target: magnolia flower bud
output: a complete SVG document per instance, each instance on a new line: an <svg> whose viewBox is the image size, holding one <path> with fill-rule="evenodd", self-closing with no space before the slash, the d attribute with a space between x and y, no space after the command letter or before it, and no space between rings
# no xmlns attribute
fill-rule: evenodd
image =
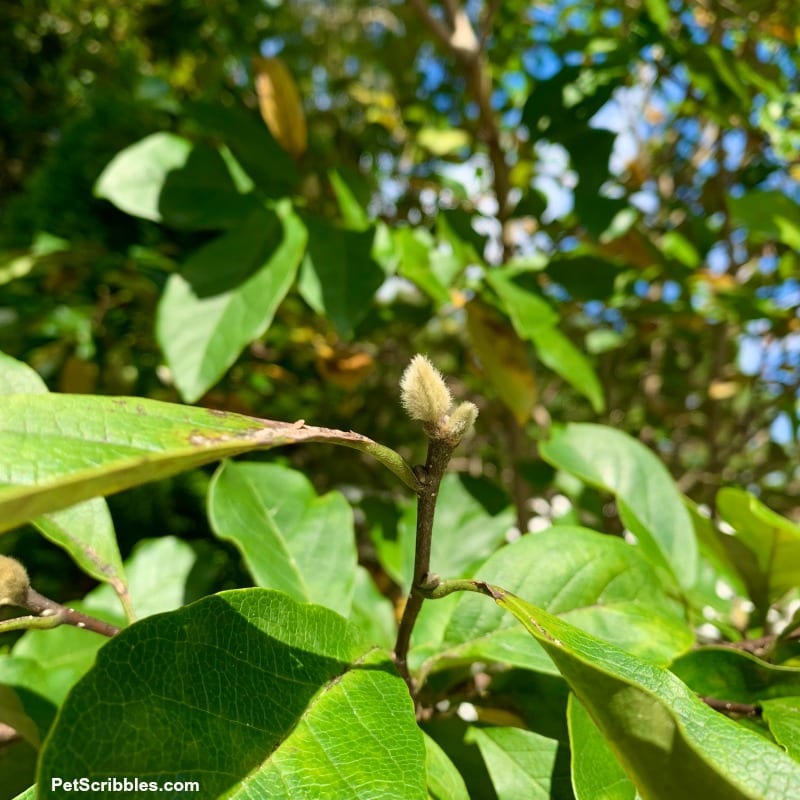
<svg viewBox="0 0 800 800"><path fill-rule="evenodd" d="M402 375L400 383L402 404L411 418L436 426L452 405L452 398L441 374L424 355L416 354Z"/></svg>
<svg viewBox="0 0 800 800"><path fill-rule="evenodd" d="M467 434L472 431L479 412L477 406L471 402L465 401L458 406L449 417L444 427L447 438L459 441Z"/></svg>
<svg viewBox="0 0 800 800"><path fill-rule="evenodd" d="M0 555L0 605L25 606L30 585L26 570L20 562L10 557Z"/></svg>

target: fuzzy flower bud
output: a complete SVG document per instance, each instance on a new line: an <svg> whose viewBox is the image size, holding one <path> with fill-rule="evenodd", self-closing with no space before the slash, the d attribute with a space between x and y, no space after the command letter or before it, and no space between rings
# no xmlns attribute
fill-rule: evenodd
<svg viewBox="0 0 800 800"><path fill-rule="evenodd" d="M23 565L15 559L5 556L0 556L0 605L24 606L26 601L30 585L27 573Z"/></svg>
<svg viewBox="0 0 800 800"><path fill-rule="evenodd" d="M459 441L467 434L471 432L473 428L479 412L477 406L471 402L465 401L460 404L452 413L449 417L445 426L445 431L447 438Z"/></svg>
<svg viewBox="0 0 800 800"><path fill-rule="evenodd" d="M436 426L452 405L452 398L441 374L424 355L417 354L411 361L402 376L400 381L402 405L411 418Z"/></svg>

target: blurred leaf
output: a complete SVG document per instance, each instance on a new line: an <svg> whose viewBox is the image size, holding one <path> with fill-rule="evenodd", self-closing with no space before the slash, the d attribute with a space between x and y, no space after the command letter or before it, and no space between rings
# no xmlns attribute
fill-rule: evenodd
<svg viewBox="0 0 800 800"><path fill-rule="evenodd" d="M428 787L428 793L430 800L471 800L461 775L441 747L428 734L423 734L426 748L426 768Z"/></svg>
<svg viewBox="0 0 800 800"><path fill-rule="evenodd" d="M510 409L520 426L529 420L538 396L536 380L531 368L528 351L524 343L518 338L513 329L487 307L478 301L474 300L467 304L467 328L473 350L489 382L501 400Z"/></svg>
<svg viewBox="0 0 800 800"><path fill-rule="evenodd" d="M780 191L751 191L739 197L728 197L728 205L733 223L747 228L756 241L774 240L783 242L795 250L800 249L800 206Z"/></svg>
<svg viewBox="0 0 800 800"><path fill-rule="evenodd" d="M254 57L252 60L255 86L261 114L270 131L278 143L293 157L298 158L304 154L308 146L307 127L300 94L288 67L282 59L275 57L270 58Z"/></svg>
<svg viewBox="0 0 800 800"><path fill-rule="evenodd" d="M146 482L158 480L235 454L302 442L329 442L370 453L414 490L419 484L412 470L397 453L357 433L267 420L215 410L189 407L145 399L62 395L0 395L0 531L7 530L42 514L94 496L114 493Z"/></svg>
<svg viewBox="0 0 800 800"><path fill-rule="evenodd" d="M318 313L326 316L345 340L352 339L357 325L368 313L375 293L384 281L384 272L372 257L375 229L362 231L346 230L334 226L323 219L314 217L307 220L309 237L308 248L302 267L298 288L304 300Z"/></svg>
<svg viewBox="0 0 800 800"><path fill-rule="evenodd" d="M570 788L569 763L568 758L559 758L559 742L532 732L512 727L472 727L467 734L467 740L477 743L494 785L499 800L569 800L572 796Z"/></svg>
<svg viewBox="0 0 800 800"><path fill-rule="evenodd" d="M127 213L176 228L191 230L230 228L258 206L255 199L238 191L226 164L218 151L204 144L193 144L188 140L171 133L155 133L118 153L98 178L95 188L96 196L106 199Z"/></svg>
<svg viewBox="0 0 800 800"><path fill-rule="evenodd" d="M549 278L563 286L572 297L579 300L607 299L612 295L616 278L621 270L618 264L596 256L586 255L569 258L560 258L551 260L545 271Z"/></svg>
<svg viewBox="0 0 800 800"><path fill-rule="evenodd" d="M32 746L38 749L41 743L38 729L36 724L25 712L17 693L10 687L0 684L0 721L14 729L21 737Z"/></svg>
<svg viewBox="0 0 800 800"><path fill-rule="evenodd" d="M800 668L775 666L744 652L724 647L705 647L680 656L669 669L698 694L732 702L757 703L767 698L800 696Z"/></svg>
<svg viewBox="0 0 800 800"><path fill-rule="evenodd" d="M193 102L186 105L186 112L189 118L197 124L205 134L213 136L226 145L249 177L271 197L281 197L297 180L297 170L292 159L286 158L286 153L275 140L267 128L258 118L241 107L230 107L219 103L203 102Z"/></svg>
<svg viewBox="0 0 800 800"><path fill-rule="evenodd" d="M717 509L720 516L734 528L735 536L731 537L720 534L720 540L741 575L762 618L766 613L770 604L781 598L786 592L800 585L800 527L766 507L754 496L742 489L726 487L717 493Z"/></svg>
<svg viewBox="0 0 800 800"><path fill-rule="evenodd" d="M412 282L441 306L450 301L450 295L448 289L439 279L436 273L432 268L430 259L431 253L435 246L433 238L428 231L418 228L400 227L393 230L393 239L398 259L398 273Z"/></svg>
<svg viewBox="0 0 800 800"><path fill-rule="evenodd" d="M764 719L777 743L784 747L791 757L800 763L800 696L765 700L761 704Z"/></svg>
<svg viewBox="0 0 800 800"><path fill-rule="evenodd" d="M417 135L417 143L435 156L446 156L468 147L471 143L471 139L468 133L462 129L454 128L441 129L426 127L419 129Z"/></svg>
<svg viewBox="0 0 800 800"><path fill-rule="evenodd" d="M306 794L310 785L322 797L375 798L375 791L425 799L425 749L405 683L395 672L389 654L365 650L356 630L329 609L298 604L280 592L252 589L217 594L182 609L143 620L120 633L99 652L96 664L71 692L43 749L39 775L40 797L60 797L62 793L51 788L53 776L68 779L88 775L144 775L153 780L197 780L201 788L195 797L214 799L232 791L247 791L262 797L297 797ZM197 741L197 731L216 744L212 751Z"/></svg>
<svg viewBox="0 0 800 800"><path fill-rule="evenodd" d="M599 798L606 800L633 800L638 796L635 788L612 751L611 747L574 694L570 693L567 710L569 728L572 784L575 792L575 800L595 800Z"/></svg>
<svg viewBox="0 0 800 800"><path fill-rule="evenodd" d="M330 170L329 179L338 203L341 215L348 228L359 231L367 230L371 224L365 208L366 202L358 197L353 185L356 180L356 176L349 174L345 177L345 170Z"/></svg>
<svg viewBox="0 0 800 800"><path fill-rule="evenodd" d="M218 381L248 344L264 334L271 323L275 312L293 283L306 243L306 229L287 203L280 203L273 212L265 209L248 217L241 225L196 251L186 262L181 273L170 276L158 308L157 335L182 397L188 402L194 402Z"/></svg>
<svg viewBox="0 0 800 800"><path fill-rule="evenodd" d="M562 620L500 589L491 589L498 604L513 614L547 651L608 742L643 797L653 800L673 800L678 797L702 797L708 800L732 800L736 798L768 798L772 800L790 800L800 792L800 766L775 745L708 707L670 672L605 643Z"/></svg>
<svg viewBox="0 0 800 800"><path fill-rule="evenodd" d="M259 586L281 590L299 602L311 602L326 606L344 616L349 615L354 591L357 560L352 512L345 498L336 491L318 497L311 484L302 473L276 465L227 461L217 469L209 487L208 514L212 528L218 537L232 541L242 554L245 564Z"/></svg>
<svg viewBox="0 0 800 800"><path fill-rule="evenodd" d="M572 423L555 430L550 439L540 444L540 455L551 464L574 475L590 485L614 493L624 521L638 538L643 551L653 563L665 569L680 586L690 588L697 577L697 544L694 538L691 520L678 490L665 467L648 448L625 433L600 425Z"/></svg>
<svg viewBox="0 0 800 800"><path fill-rule="evenodd" d="M531 335L540 360L547 366L563 378L588 399L596 413L602 413L605 408L603 389L589 361L558 328L551 328L537 331Z"/></svg>

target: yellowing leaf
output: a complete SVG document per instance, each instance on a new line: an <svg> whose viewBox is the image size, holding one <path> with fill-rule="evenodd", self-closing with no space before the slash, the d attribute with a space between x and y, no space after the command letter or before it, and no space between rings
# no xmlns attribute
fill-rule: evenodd
<svg viewBox="0 0 800 800"><path fill-rule="evenodd" d="M445 156L469 145L470 141L469 133L461 129L440 129L425 127L418 132L417 139L418 144L436 156Z"/></svg>
<svg viewBox="0 0 800 800"><path fill-rule="evenodd" d="M274 138L289 153L296 158L302 156L307 148L307 126L300 96L297 86L289 70L281 59L253 57L253 65L256 91L258 98L261 115Z"/></svg>
<svg viewBox="0 0 800 800"><path fill-rule="evenodd" d="M475 300L467 304L467 326L474 351L480 360L484 373L502 401L512 412L519 423L523 424L529 419L537 398L537 387L535 377L529 366L528 348L516 334L510 325L484 305Z"/></svg>

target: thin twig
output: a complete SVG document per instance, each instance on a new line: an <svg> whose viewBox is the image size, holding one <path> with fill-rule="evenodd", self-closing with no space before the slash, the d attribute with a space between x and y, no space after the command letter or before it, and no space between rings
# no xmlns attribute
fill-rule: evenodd
<svg viewBox="0 0 800 800"><path fill-rule="evenodd" d="M723 700L707 696L702 696L701 700L712 709L728 714L753 718L761 717L762 711L760 706L756 704L750 704Z"/></svg>
<svg viewBox="0 0 800 800"><path fill-rule="evenodd" d="M422 486L418 493L415 556L414 570L411 589L404 609L399 628L394 653L395 660L398 670L406 682L413 697L416 697L416 687L408 669L407 658L413 628L425 597L426 582L429 576L432 534L436 502L440 484L455 447L454 443L445 439L429 438L427 457L423 472Z"/></svg>
<svg viewBox="0 0 800 800"><path fill-rule="evenodd" d="M62 605L42 595L32 588L28 587L24 607L35 614L40 619L48 619L47 627L55 627L60 624L66 624L92 631L107 637L112 637L118 633L120 629L116 626ZM44 627L40 624L28 627ZM52 624L49 620L56 620Z"/></svg>

